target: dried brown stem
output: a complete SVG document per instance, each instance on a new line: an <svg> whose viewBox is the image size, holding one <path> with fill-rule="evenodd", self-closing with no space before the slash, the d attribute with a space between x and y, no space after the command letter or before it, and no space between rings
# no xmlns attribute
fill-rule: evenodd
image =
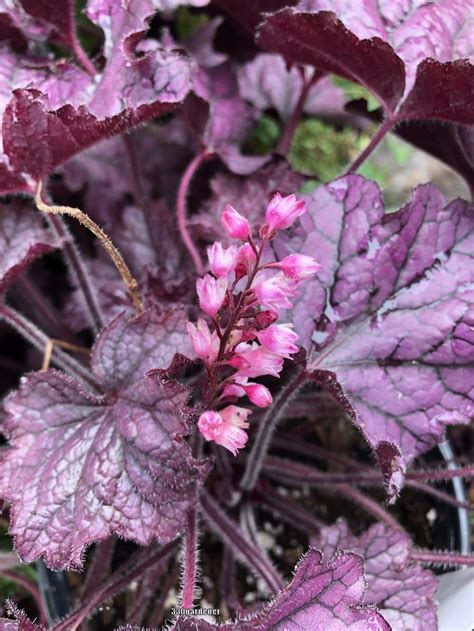
<svg viewBox="0 0 474 631"><path fill-rule="evenodd" d="M63 215L67 215L76 219L85 227L96 236L112 260L129 292L136 310L139 314L143 309L141 301L138 291L138 284L136 280L132 275L124 260L122 255L105 232L84 212L77 208L58 205L50 205L44 202L42 198L42 183L39 183L35 198L35 202L38 209L47 214Z"/></svg>

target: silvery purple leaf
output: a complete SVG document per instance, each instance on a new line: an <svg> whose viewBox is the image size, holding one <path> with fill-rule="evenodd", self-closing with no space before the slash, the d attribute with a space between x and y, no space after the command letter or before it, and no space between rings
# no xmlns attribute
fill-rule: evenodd
<svg viewBox="0 0 474 631"><path fill-rule="evenodd" d="M241 95L259 110L275 109L278 113L281 120L286 121L294 109L302 88L303 82L302 76L296 67L288 68L280 55L262 53L246 64L240 69L238 78ZM344 112L345 96L343 90L336 87L328 77L323 77L310 89L302 112L315 116L329 116Z"/></svg>
<svg viewBox="0 0 474 631"><path fill-rule="evenodd" d="M186 317L176 309L165 314L150 310L132 319L124 315L118 317L99 334L90 363L101 393L87 392L74 380L54 370L31 374L23 378L19 389L7 397L5 404L7 415L2 428L9 441L9 447L2 455L0 478L0 496L11 502L11 529L18 552L26 562L43 556L49 566L56 569L82 567L84 549L93 542L102 540L114 534L146 546L155 536L162 543L173 540L182 530L187 509L195 503L197 486L207 473L207 464L193 459L184 437L189 432L184 412L189 392L156 370L167 368L177 352L186 352L189 346L185 329ZM153 369L153 376L146 376Z"/></svg>
<svg viewBox="0 0 474 631"><path fill-rule="evenodd" d="M293 251L314 256L322 263L322 270L315 280L307 282L291 313L291 318L304 346L309 350L309 369L314 377L339 397L375 450L382 441L392 443L400 453L394 473L400 474L402 467L440 441L448 424L468 422L474 411L473 371L474 343L472 328L474 321L474 266L471 259L474 246L474 218L472 206L458 199L447 205L443 195L432 184L418 187L409 203L398 212L386 216L378 185L353 174L318 188L308 199L309 211L292 234L280 238L274 243L278 259Z"/></svg>
<svg viewBox="0 0 474 631"><path fill-rule="evenodd" d="M344 520L340 520L333 526L322 528L318 536L312 539L312 545L322 550L324 559L329 559L340 550L349 550L362 556L364 560L365 576L367 583L367 591L364 597L364 602L377 604L380 612L390 625L393 631L430 631L437 626L437 606L436 599L437 579L430 571L410 563L409 556L412 543L403 530L392 529L381 523L375 524L358 537L353 536Z"/></svg>
<svg viewBox="0 0 474 631"><path fill-rule="evenodd" d="M173 627L173 631L205 631L217 628L227 631L235 630L244 631L270 631L276 629L291 631L306 629L317 631L390 631L390 627L374 607L363 605L366 585L362 558L352 553L343 553L324 563L320 552L311 548L296 567L293 579L289 584L264 611L248 618L216 627L205 622L188 618L179 619Z"/></svg>
<svg viewBox="0 0 474 631"><path fill-rule="evenodd" d="M9 284L32 262L43 255L57 248L61 245L47 229L44 225L42 217L39 212L32 209L28 204L19 202L14 204L0 204L0 293L4 292Z"/></svg>

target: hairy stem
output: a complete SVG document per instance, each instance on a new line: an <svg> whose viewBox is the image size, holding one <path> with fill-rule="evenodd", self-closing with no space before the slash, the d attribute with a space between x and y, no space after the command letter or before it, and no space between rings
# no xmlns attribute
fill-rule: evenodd
<svg viewBox="0 0 474 631"><path fill-rule="evenodd" d="M393 128L395 121L387 119L379 128L365 148L361 152L347 170L345 174L347 175L356 171L370 155L379 144L388 132Z"/></svg>
<svg viewBox="0 0 474 631"><path fill-rule="evenodd" d="M47 329L53 332L56 336L64 338L72 338L71 332L64 324L49 302L37 288L35 284L28 279L24 274L16 280L16 281L22 297L31 307L33 312L38 315Z"/></svg>
<svg viewBox="0 0 474 631"><path fill-rule="evenodd" d="M431 565L469 566L474 567L474 555L469 555L446 552L441 552L416 548L411 551L410 556L411 560L424 564Z"/></svg>
<svg viewBox="0 0 474 631"><path fill-rule="evenodd" d="M302 79L303 80L300 95L290 116L287 121L282 135L279 141L276 151L281 155L286 156L289 150L297 126L301 118L307 97L310 90L324 74L315 70L312 76L306 79L302 68Z"/></svg>
<svg viewBox="0 0 474 631"><path fill-rule="evenodd" d="M63 241L63 252L70 272L73 280L79 290L85 313L88 317L89 322L95 334L99 332L104 325L104 319L97 295L91 276L82 260L78 249L71 234L62 217L57 215L48 215L48 220L51 228L57 237Z"/></svg>
<svg viewBox="0 0 474 631"><path fill-rule="evenodd" d="M84 69L91 77L95 77L97 73L97 70L90 59L87 55L82 46L80 42L74 29L71 29L70 36L70 42L71 48L76 58L81 65Z"/></svg>
<svg viewBox="0 0 474 631"><path fill-rule="evenodd" d="M185 534L183 540L183 580L182 603L182 608L192 608L195 596L195 587L197 575L198 556L197 543L197 531L198 527L197 520L197 514L195 509L191 509L188 513L187 518Z"/></svg>
<svg viewBox="0 0 474 631"><path fill-rule="evenodd" d="M87 600L80 605L78 609L53 627L53 631L75 631L86 618L105 601L115 596L128 586L128 584L158 562L168 558L176 549L177 543L173 541L152 552L147 548L136 553L124 563L97 589L95 593L91 594Z"/></svg>
<svg viewBox="0 0 474 631"><path fill-rule="evenodd" d="M22 587L31 594L37 606L40 617L41 624L46 625L47 623L47 613L40 593L34 582L13 570L2 570L0 575L14 582Z"/></svg>
<svg viewBox="0 0 474 631"><path fill-rule="evenodd" d="M130 295L136 310L139 314L143 309L138 290L138 284L136 280L132 275L121 254L103 230L85 213L77 208L65 206L50 205L43 202L41 195L42 189L42 185L40 184L35 198L35 202L39 210L45 213L60 215L67 215L76 219L93 234L100 242L112 260L118 271Z"/></svg>
<svg viewBox="0 0 474 631"><path fill-rule="evenodd" d="M39 351L43 354L51 339L34 324L24 316L6 305L0 303L0 320L2 320L13 328ZM52 362L89 388L96 385L91 376L90 370L59 348L55 347L51 358Z"/></svg>
<svg viewBox="0 0 474 631"><path fill-rule="evenodd" d="M201 505L204 516L210 527L221 540L234 551L245 564L248 568L255 572L263 578L272 592L276 593L284 587L284 582L276 570L252 543L246 539L238 525L225 513L214 499L203 489L201 492Z"/></svg>
<svg viewBox="0 0 474 631"><path fill-rule="evenodd" d="M204 161L214 155L206 149L203 149L195 156L186 169L183 175L179 185L177 197L177 217L179 230L182 240L192 259L198 276L204 274L204 267L199 253L188 231L186 219L186 211L187 197L192 179L197 171Z"/></svg>
<svg viewBox="0 0 474 631"><path fill-rule="evenodd" d="M272 404L268 409L260 421L256 437L251 450L247 459L245 470L240 483L240 488L246 491L252 490L257 483L263 466L265 457L267 453L275 430L278 423L284 414L288 404L297 393L301 385L304 383L305 377L304 371L299 370L280 391Z"/></svg>

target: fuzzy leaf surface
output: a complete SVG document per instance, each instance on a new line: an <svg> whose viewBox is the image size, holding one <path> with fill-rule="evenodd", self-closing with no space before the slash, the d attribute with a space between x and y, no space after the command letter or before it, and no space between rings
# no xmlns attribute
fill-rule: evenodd
<svg viewBox="0 0 474 631"><path fill-rule="evenodd" d="M388 114L397 120L422 119L437 119L466 124L474 123L474 107L471 100L474 89L473 43L468 34L472 28L473 13L472 3L461 0L443 0L439 2L411 2L409 11L403 2L377 3L373 0L364 3L341 0L335 3L328 0L302 0L295 9L283 10L267 18L259 32L258 43L267 50L281 53L288 62L314 65L320 70L337 74L361 84L376 96Z"/></svg>
<svg viewBox="0 0 474 631"><path fill-rule="evenodd" d="M217 628L225 630L260 631L280 630L285 631L295 631L303 629L313 629L317 631L390 631L390 627L383 618L374 608L362 605L366 586L362 558L355 554L345 553L336 556L326 563L322 561L322 554L316 549L310 549L297 565L293 579L288 585L263 612L257 614L252 617L216 627L206 622L183 617L174 624L173 631L205 631Z"/></svg>
<svg viewBox="0 0 474 631"><path fill-rule="evenodd" d="M381 523L375 524L358 537L353 536L344 520L340 520L334 525L322 528L318 536L312 539L312 545L321 550L325 559L329 559L340 550L350 550L362 556L364 560L365 574L367 582L367 591L364 597L364 602L377 604L380 612L390 625L393 631L430 631L437 627L436 600L437 580L431 572L416 565L409 565L409 557L411 542L408 536L401 530L392 529Z"/></svg>
<svg viewBox="0 0 474 631"><path fill-rule="evenodd" d="M16 203L14 204L0 204L0 293L3 293L16 276L22 272L31 262L56 248L60 247L60 244L46 228L39 212L33 210L28 204Z"/></svg>
<svg viewBox="0 0 474 631"><path fill-rule="evenodd" d="M162 543L175 539L183 527L186 511L196 501L196 485L206 474L206 465L193 459L184 437L188 431L185 416L187 391L155 369L167 368L177 352L186 352L185 317L178 311L162 314L150 310L132 319L120 315L100 334L93 351L91 366L100 388L101 394L85 392L76 381L56 371L33 373L23 378L19 390L9 395L5 402L6 416L3 429L9 440L9 448L4 452L0 478L0 495L12 503L11 533L15 536L16 549L23 559L31 561L43 555L50 568L81 568L84 549L91 543L115 534L146 546L155 536ZM154 368L154 376L146 376Z"/></svg>
<svg viewBox="0 0 474 631"><path fill-rule="evenodd" d="M324 267L317 278L306 283L289 316L309 352L309 368L314 378L341 400L374 449L382 442L392 443L400 453L399 466L405 465L438 442L448 424L468 422L474 411L474 339L472 329L474 321L474 268L472 261L474 242L474 209L466 202L456 200L447 205L442 193L431 184L418 187L407 205L396 213L385 215L380 192L375 183L354 175L341 178L319 188L308 198L309 210L293 233L280 238L274 245L277 258L296 252L316 256Z"/></svg>

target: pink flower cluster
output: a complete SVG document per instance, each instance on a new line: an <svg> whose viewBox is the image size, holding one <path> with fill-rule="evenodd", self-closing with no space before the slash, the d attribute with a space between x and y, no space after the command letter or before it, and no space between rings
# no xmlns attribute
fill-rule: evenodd
<svg viewBox="0 0 474 631"><path fill-rule="evenodd" d="M284 197L276 193L266 209L265 223L260 229L258 243L253 239L248 220L228 204L223 211L221 221L228 236L244 242L241 246L231 245L226 248L217 241L208 250L210 272L196 281L197 292L201 309L212 321L212 328L204 317L199 318L197 323L188 322L188 332L196 355L203 360L206 368L206 376L203 392L204 412L199 416L198 427L205 439L225 447L235 455L247 442L248 416L251 410L234 405L236 399L246 396L255 406L266 407L272 403L272 397L268 387L248 380L268 375L279 377L285 359L289 359L299 350L296 344L298 337L291 325L277 323L281 310L290 308L300 283L318 273L321 265L311 257L293 253L281 261L267 264L262 263L262 254L269 241L275 237L278 231L290 227L306 210L305 202L292 195Z"/></svg>

